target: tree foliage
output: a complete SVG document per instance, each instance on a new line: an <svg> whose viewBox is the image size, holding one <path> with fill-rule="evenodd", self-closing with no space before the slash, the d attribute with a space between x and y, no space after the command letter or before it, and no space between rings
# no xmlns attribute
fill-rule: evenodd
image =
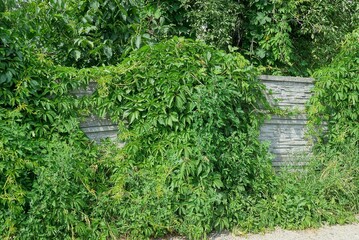
<svg viewBox="0 0 359 240"><path fill-rule="evenodd" d="M150 0L114 1L90 0L72 1L52 1L33 0L24 2L16 2L11 8L7 8L6 12L22 17L16 24L17 28L11 30L17 29L42 52L57 63L69 66L86 67L113 64L118 62L132 50L147 44L153 44L165 38L176 36L183 36L194 39L201 39L207 43L225 50L234 48L258 65L266 66L269 73L282 73L294 75L308 75L308 71L327 64L337 52L338 45L345 34L350 33L359 23L359 4L355 1L333 1L329 0L311 1L252 0L236 1L210 0L212 1L194 0L158 1Z"/></svg>

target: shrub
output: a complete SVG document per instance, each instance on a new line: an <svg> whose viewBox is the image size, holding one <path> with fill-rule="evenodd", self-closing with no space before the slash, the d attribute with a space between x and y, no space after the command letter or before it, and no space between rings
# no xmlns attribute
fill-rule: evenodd
<svg viewBox="0 0 359 240"><path fill-rule="evenodd" d="M267 147L258 141L259 127L265 116L262 112L268 106L263 94L264 87L257 78L258 71L254 68L239 54L226 54L202 43L180 38L175 38L151 47L147 46L133 53L118 66L94 70L95 74L100 74L98 96L103 95L103 101L97 108L100 115L108 114L128 127L122 129L121 138L127 143L117 156L115 172L111 179L114 185L111 190L109 197L115 201L114 222L120 233L139 238L162 235L169 232L177 232L194 238L198 238L215 229L231 228L244 218L249 199L254 198L265 198L268 194L273 176L270 160L267 154Z"/></svg>
<svg viewBox="0 0 359 240"><path fill-rule="evenodd" d="M359 127L358 123L359 117L359 111L358 104L359 98L358 94L359 90L359 39L359 29L348 35L342 45L340 52L329 66L320 69L313 74L316 80L314 91L314 95L311 99L309 111L309 116L313 125L317 128L322 129L327 128L326 133L320 140L324 143L328 143L332 146L342 146L348 143L354 142L358 147L359 131Z"/></svg>
<svg viewBox="0 0 359 240"><path fill-rule="evenodd" d="M0 141L0 184L1 188L0 197L0 236L5 239L17 236L23 239L64 239L70 236L77 237L86 236L87 227L86 220L91 203L95 199L92 192L95 172L91 170L95 159L94 150L86 149L78 139L84 138L73 133L65 139L54 132L50 138L34 138L29 132L26 125L22 124L19 119L15 120L2 115L2 121L0 125L1 136Z"/></svg>
<svg viewBox="0 0 359 240"><path fill-rule="evenodd" d="M87 230L86 217L95 196L88 191L93 188L94 176L91 166L96 160L96 148L89 148L91 144L79 129L78 113L79 101L68 93L86 81L76 82L72 80L71 74L74 70L58 68L31 47L22 47L16 36L5 31L5 38L1 38L0 47L4 74L0 74L0 224L0 239L10 239L17 237L24 239L42 239L55 238L64 239L70 236L77 237L84 236ZM62 82L58 79L67 77ZM3 37L4 31L0 31Z"/></svg>

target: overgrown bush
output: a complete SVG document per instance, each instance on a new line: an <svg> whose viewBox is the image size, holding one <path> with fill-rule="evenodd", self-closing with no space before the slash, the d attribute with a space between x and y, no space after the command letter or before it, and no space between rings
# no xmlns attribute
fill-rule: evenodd
<svg viewBox="0 0 359 240"><path fill-rule="evenodd" d="M232 228L245 218L247 208L251 199L265 198L269 195L273 174L266 146L258 141L259 127L265 116L262 112L268 107L263 92L264 87L257 78L258 72L239 54L226 54L202 43L180 38L175 38L151 47L145 47L133 53L118 66L94 70L102 75L99 84L98 94L104 98L99 107L99 114L109 114L114 120L121 121L125 119L121 137L127 143L117 156L115 172L111 179L114 185L108 197L112 200L112 204L105 204L113 210L112 219L120 233L139 238L162 235L169 232L176 232L196 239L215 229Z"/></svg>
<svg viewBox="0 0 359 240"><path fill-rule="evenodd" d="M281 172L278 176L273 173L266 145L258 141L259 127L271 109L263 95L264 87L256 77L260 73L239 54L220 51L201 42L176 38L134 51L122 62L115 66L79 70L54 65L34 49L22 49L16 44L14 48L22 57L20 62L12 62L12 57L3 58L5 69L11 68L14 74L0 82L0 237L6 239L67 239L71 238L102 239L115 239L121 237L139 239L179 234L198 240L213 231L228 229L243 231L257 231L278 226L289 228L317 227L325 221L331 224L349 222L359 210L358 133L357 83L358 35L357 31L348 37L341 52L330 66L315 73L317 81L309 112L312 123L320 127L327 123L327 136L320 136L312 162L300 172ZM119 123L121 140L127 142L122 149L108 142L98 147L90 142L79 129L79 120L91 111L102 117L110 117ZM71 91L88 83L90 79L96 79L98 87L92 96L79 99L72 95ZM2 53L12 50L13 46L2 44Z"/></svg>
<svg viewBox="0 0 359 240"><path fill-rule="evenodd" d="M87 148L83 145L84 137L79 133L70 134L64 138L57 133L53 133L48 138L42 137L34 137L28 129L29 125L21 122L20 114L15 112L1 111L0 166L0 236L4 239L16 236L22 239L64 239L71 236L77 237L86 236L84 232L89 231L86 222L88 211L94 201L93 186L95 172L91 170L96 160L95 149Z"/></svg>
<svg viewBox="0 0 359 240"><path fill-rule="evenodd" d="M63 239L71 237L81 237L86 238L88 229L86 220L95 198L91 192L95 185L95 172L91 169L97 159L96 150L80 130L78 124L78 115L79 101L69 94L71 90L79 86L87 80L77 82L72 80L71 75L74 71L62 71L62 67L57 68L34 49L30 46L21 46L25 41L21 41L15 33L1 26L0 31L0 58L1 62L0 89L0 239L12 239L16 237L22 239ZM1 12L0 21L6 20Z"/></svg>
<svg viewBox="0 0 359 240"><path fill-rule="evenodd" d="M309 111L309 115L312 125L319 130L319 140L324 144L328 144L334 147L340 147L349 143L354 143L354 145L359 146L359 109L358 105L359 99L359 39L359 28L348 35L342 44L340 52L329 66L320 69L313 74L316 80L314 91L314 95L311 99Z"/></svg>
<svg viewBox="0 0 359 240"><path fill-rule="evenodd" d="M242 219L251 198L266 197L270 194L266 186L272 182L273 174L265 145L258 141L259 127L265 116L262 112L268 107L262 92L264 88L257 78L258 73L241 55L224 53L202 43L176 38L151 47L145 47L135 52L119 66L79 70L55 66L38 55L31 58L24 54L24 71L3 84L1 91L1 128L4 133L1 137L1 205L1 236L9 238L16 236L32 239L36 238L101 237L128 236L135 238L158 236L174 232L198 238L214 230L233 227ZM99 151L87 141L79 131L78 118L89 109L101 116L110 115L113 119L123 123L122 138L127 142L123 150L116 149ZM69 92L87 82L89 78L98 76L98 89L92 98L75 99Z"/></svg>
<svg viewBox="0 0 359 240"><path fill-rule="evenodd" d="M104 75L104 68L93 71L101 74L98 96L104 99L99 106L99 114L109 113L116 121L124 120L121 138L128 143L115 157L115 166L111 181L113 185L100 201L102 206L108 206L106 222L111 222L110 229L116 229L118 234L125 234L131 238L157 237L169 233L178 233L197 239L214 230L231 229L242 231L257 231L278 226L291 229L318 227L325 222L330 224L351 222L359 209L358 200L358 151L356 138L343 148L321 146L322 152L315 152L308 166L297 172L283 170L277 176L273 174L265 146L258 142L258 127L263 119L262 111L268 107L262 93L262 86L255 77L258 73L239 56L216 51L202 44L182 39L173 39L152 47L146 47L134 53L120 65L105 70L109 73ZM353 105L349 104L343 111L348 112Z"/></svg>

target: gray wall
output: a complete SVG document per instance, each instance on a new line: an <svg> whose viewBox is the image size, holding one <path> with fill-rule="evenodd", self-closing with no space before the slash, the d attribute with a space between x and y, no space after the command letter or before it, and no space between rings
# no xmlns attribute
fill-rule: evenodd
<svg viewBox="0 0 359 240"><path fill-rule="evenodd" d="M117 138L117 134L118 130L117 124L115 124L108 119L101 119L94 115L92 115L88 117L81 123L80 122L80 126L83 132L91 139L97 141L95 142L100 142L101 139L105 139L108 138L112 140L114 140Z"/></svg>
<svg viewBox="0 0 359 240"><path fill-rule="evenodd" d="M85 118L80 124L82 131L91 139L97 142L101 142L99 140L108 138L114 141L117 137L118 129L117 124L112 122L108 119L102 119L94 115L90 115ZM90 82L86 88L81 88L71 93L78 97L82 97L90 95L95 92L97 86L97 82Z"/></svg>
<svg viewBox="0 0 359 240"><path fill-rule="evenodd" d="M274 167L278 167L284 164L289 164L300 165L304 163L308 157L311 147L306 138L306 126L305 105L311 95L311 89L313 86L313 79L309 78L305 78L263 75L259 77L267 88L267 98L272 105L277 106L283 109L295 110L299 113L294 116L272 116L271 120L266 121L261 129L260 140L270 142L270 151L274 156L273 163ZM100 119L93 115L87 118L81 123L81 127L88 137L98 142L104 138L116 139L118 129L117 125L106 119ZM73 93L80 97L92 94L96 88L96 84L92 83L85 89L80 89Z"/></svg>
<svg viewBox="0 0 359 240"><path fill-rule="evenodd" d="M270 152L274 154L273 165L277 167L284 165L302 165L309 158L311 146L306 135L306 125L307 121L305 113L305 106L311 95L311 90L314 85L314 80L310 78L287 77L281 76L273 76L263 75L259 77L267 88L267 91L273 93L271 95L267 94L267 98L273 106L277 106L282 109L295 110L298 114L291 116L272 116L271 119L265 122L261 129L260 138L261 140L270 142Z"/></svg>

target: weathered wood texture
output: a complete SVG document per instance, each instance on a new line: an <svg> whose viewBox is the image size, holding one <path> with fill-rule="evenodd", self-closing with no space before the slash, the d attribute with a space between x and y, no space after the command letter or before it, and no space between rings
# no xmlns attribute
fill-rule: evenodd
<svg viewBox="0 0 359 240"><path fill-rule="evenodd" d="M272 116L271 120L265 122L261 129L260 138L261 140L270 142L270 152L274 154L273 166L278 167L285 165L300 165L304 164L310 154L311 146L306 135L306 125L307 121L305 113L305 106L311 95L311 90L314 85L314 80L310 78L287 77L281 76L271 76L263 75L259 77L263 82L267 88L268 92L273 93L267 95L268 100L270 101L272 105L277 106L283 109L295 110L299 114L292 116Z"/></svg>
<svg viewBox="0 0 359 240"><path fill-rule="evenodd" d="M260 139L266 141L270 141L270 151L274 154L273 166L278 167L284 164L292 164L296 165L305 163L305 156L310 153L311 147L306 139L306 126L305 105L311 95L311 89L313 86L313 79L309 78L305 78L261 75L260 78L272 94L267 93L267 98L272 104L284 109L288 109L295 110L302 113L295 116L287 117L272 116L271 120L265 122L261 129ZM81 123L81 128L89 138L98 141L105 138L116 139L118 130L117 124L113 123L107 119L100 119L92 114ZM92 94L96 88L96 83L91 83L87 88L79 90L73 93L79 97ZM297 161L299 154L304 156L303 161Z"/></svg>

